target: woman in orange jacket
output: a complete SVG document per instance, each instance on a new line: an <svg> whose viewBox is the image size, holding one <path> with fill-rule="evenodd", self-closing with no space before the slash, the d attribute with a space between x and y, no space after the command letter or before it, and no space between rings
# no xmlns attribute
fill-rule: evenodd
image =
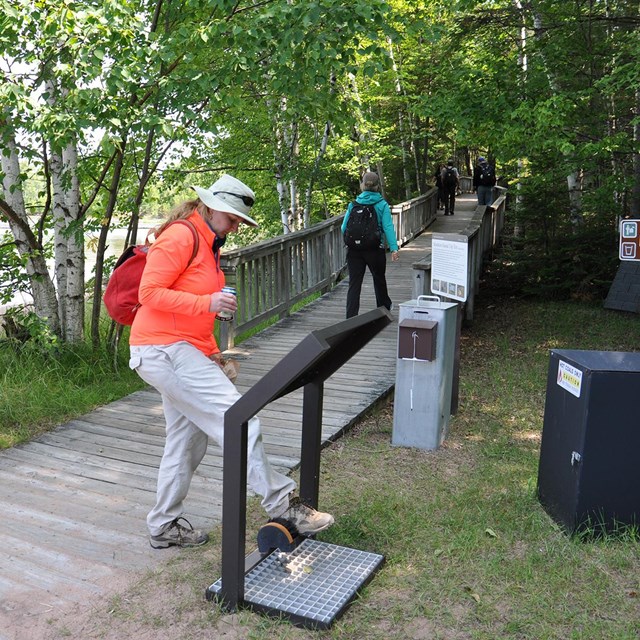
<svg viewBox="0 0 640 640"><path fill-rule="evenodd" d="M225 280L219 263L220 251L228 233L236 232L241 223L259 226L248 214L255 198L254 192L238 179L225 174L208 189L193 187L199 198L179 205L160 229L149 251L139 290L139 306L130 333L130 367L161 393L166 423L166 443L158 474L156 503L147 518L151 547L158 548L199 545L208 542L207 534L193 528L183 516L183 506L194 472L205 455L209 436L222 447L225 412L241 395L214 360L219 351L213 333L216 314L236 311L236 296L222 291ZM296 485L292 479L275 471L271 466L263 448L259 418L249 420L248 439L248 484L262 499L262 505L270 517L287 519L304 535L312 535L329 527L335 521L331 515L319 512L289 497ZM196 230L199 240L195 256L193 231L185 224L168 224L179 219L188 220Z"/></svg>

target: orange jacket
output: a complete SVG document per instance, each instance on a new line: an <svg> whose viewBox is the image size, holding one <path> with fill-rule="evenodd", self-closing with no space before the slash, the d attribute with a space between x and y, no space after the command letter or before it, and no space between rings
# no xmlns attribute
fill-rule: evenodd
<svg viewBox="0 0 640 640"><path fill-rule="evenodd" d="M195 210L188 219L196 227L199 237L199 250L192 262L188 264L193 252L193 234L185 224L174 224L165 229L150 247L139 290L139 306L131 328L130 345L164 345L182 341L189 342L208 356L219 351L213 333L215 314L209 312L210 294L221 290L225 282L224 275L219 265L219 253L214 256L212 246L216 236Z"/></svg>

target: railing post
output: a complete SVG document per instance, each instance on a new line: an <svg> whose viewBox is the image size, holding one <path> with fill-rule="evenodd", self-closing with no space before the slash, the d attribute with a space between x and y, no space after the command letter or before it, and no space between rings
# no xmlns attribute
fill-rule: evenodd
<svg viewBox="0 0 640 640"><path fill-rule="evenodd" d="M253 329L263 322L289 316L293 304L316 292L326 292L339 281L346 268L341 226L344 215L340 215L309 228L260 242L250 246L230 250L223 253L220 262L228 285L235 287L238 293L238 310L233 321L217 323L218 344L222 352L233 347L238 333ZM392 206L397 237L400 245L404 245L423 231L437 216L437 189L431 190L407 202Z"/></svg>

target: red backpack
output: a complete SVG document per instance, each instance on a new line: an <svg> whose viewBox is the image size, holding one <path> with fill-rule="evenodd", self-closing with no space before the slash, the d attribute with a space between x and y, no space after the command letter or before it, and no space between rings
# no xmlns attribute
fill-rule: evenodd
<svg viewBox="0 0 640 640"><path fill-rule="evenodd" d="M119 258L110 277L103 297L103 301L110 317L119 324L126 325L132 325L137 310L140 305L138 298L138 292L143 271L145 266L150 243L146 241L144 245L128 246ZM180 223L189 227L193 235L194 243L193 251L188 264L190 265L197 254L199 246L199 241L197 231L193 224L187 220L176 220L169 224Z"/></svg>

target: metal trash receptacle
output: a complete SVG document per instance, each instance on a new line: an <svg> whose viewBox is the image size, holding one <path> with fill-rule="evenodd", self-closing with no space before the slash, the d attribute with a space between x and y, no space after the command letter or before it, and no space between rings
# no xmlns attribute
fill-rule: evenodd
<svg viewBox="0 0 640 640"><path fill-rule="evenodd" d="M640 525L640 466L637 461L640 448L640 422L637 405L640 394L640 353L575 350L552 350L550 356L538 476L538 498L548 514L570 534L590 530L596 533L616 530L622 525Z"/></svg>
<svg viewBox="0 0 640 640"><path fill-rule="evenodd" d="M398 336L398 356L396 372L392 445L412 447L423 449L437 449L446 437L450 420L457 323L457 303L443 302L436 296L421 296L399 305Z"/></svg>

